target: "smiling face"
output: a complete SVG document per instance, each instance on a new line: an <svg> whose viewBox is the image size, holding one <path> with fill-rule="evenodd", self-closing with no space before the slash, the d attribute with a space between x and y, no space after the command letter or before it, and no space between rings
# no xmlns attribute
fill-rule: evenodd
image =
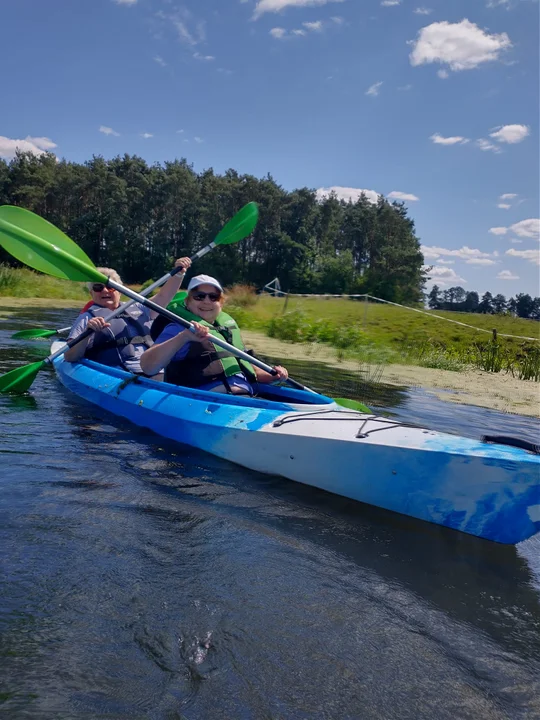
<svg viewBox="0 0 540 720"><path fill-rule="evenodd" d="M191 312L197 315L210 324L214 323L222 308L223 298L220 290L211 284L201 284L189 292L185 302L187 308ZM213 299L207 295L209 294L219 299ZM204 299L196 299L204 294Z"/></svg>
<svg viewBox="0 0 540 720"><path fill-rule="evenodd" d="M111 310L115 310L120 304L120 293L115 289L106 287L100 283L95 283L90 290L92 301L96 304L104 308ZM95 289L100 287L102 289Z"/></svg>

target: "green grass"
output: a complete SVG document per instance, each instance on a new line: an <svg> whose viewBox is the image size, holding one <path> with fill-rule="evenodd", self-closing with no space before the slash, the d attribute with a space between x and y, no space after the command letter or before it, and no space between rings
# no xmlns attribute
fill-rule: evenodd
<svg viewBox="0 0 540 720"><path fill-rule="evenodd" d="M0 265L0 297L68 299L80 301L82 305L87 302L89 296L85 286L81 283L77 283L52 277L24 268L12 268L6 265Z"/></svg>
<svg viewBox="0 0 540 720"><path fill-rule="evenodd" d="M339 357L350 356L366 362L395 362L456 371L473 366L490 372L506 371L519 378L540 380L540 344L536 341L500 337L503 333L540 339L540 322L512 317L438 311L424 315L399 307L344 298L290 298L285 308L285 299L262 295L253 305L239 308L230 303L227 308L242 327L263 330L272 337L293 342L323 342L335 347ZM439 315L489 331L483 332L445 321L433 315ZM495 343L491 332L495 328L499 337Z"/></svg>

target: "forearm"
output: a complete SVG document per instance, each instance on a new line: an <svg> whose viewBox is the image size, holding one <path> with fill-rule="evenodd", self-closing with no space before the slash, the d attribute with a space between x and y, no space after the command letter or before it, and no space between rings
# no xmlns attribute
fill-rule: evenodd
<svg viewBox="0 0 540 720"><path fill-rule="evenodd" d="M161 307L166 307L178 291L183 280L185 273L180 271L179 273L171 277L153 298L152 301ZM158 314L153 311L154 316Z"/></svg>
<svg viewBox="0 0 540 720"><path fill-rule="evenodd" d="M146 375L153 375L160 371L162 368L167 366L177 352L187 343L191 341L192 335L189 330L184 330L174 337L162 343L155 344L143 353L140 360L141 368Z"/></svg>
<svg viewBox="0 0 540 720"><path fill-rule="evenodd" d="M258 367L254 366L257 382L261 383L266 384L270 383L277 379L275 376L265 371Z"/></svg>
<svg viewBox="0 0 540 720"><path fill-rule="evenodd" d="M81 359L84 355L88 345L90 338L89 336L78 343L68 350L66 352L64 355L65 360L69 362L75 362Z"/></svg>

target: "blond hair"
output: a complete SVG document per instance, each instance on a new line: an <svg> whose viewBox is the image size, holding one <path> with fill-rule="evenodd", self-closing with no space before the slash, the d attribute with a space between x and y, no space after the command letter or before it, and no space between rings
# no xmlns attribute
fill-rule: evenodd
<svg viewBox="0 0 540 720"><path fill-rule="evenodd" d="M118 284L122 284L122 281L117 271L113 269L106 267L98 267L96 270L111 279ZM88 290L91 291L93 286L94 282L88 282L87 285Z"/></svg>

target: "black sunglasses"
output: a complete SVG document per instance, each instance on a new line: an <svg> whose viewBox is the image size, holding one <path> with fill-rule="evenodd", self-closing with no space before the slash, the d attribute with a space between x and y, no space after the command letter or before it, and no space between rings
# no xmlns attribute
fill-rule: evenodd
<svg viewBox="0 0 540 720"><path fill-rule="evenodd" d="M102 292L105 288L113 290L115 288L108 288L108 286L102 283L94 283L92 286L92 290L97 293L98 292Z"/></svg>
<svg viewBox="0 0 540 720"><path fill-rule="evenodd" d="M215 293L211 292L207 293L203 292L192 293L192 298L197 301L201 301L208 297L211 301L215 302L221 299L221 293Z"/></svg>

